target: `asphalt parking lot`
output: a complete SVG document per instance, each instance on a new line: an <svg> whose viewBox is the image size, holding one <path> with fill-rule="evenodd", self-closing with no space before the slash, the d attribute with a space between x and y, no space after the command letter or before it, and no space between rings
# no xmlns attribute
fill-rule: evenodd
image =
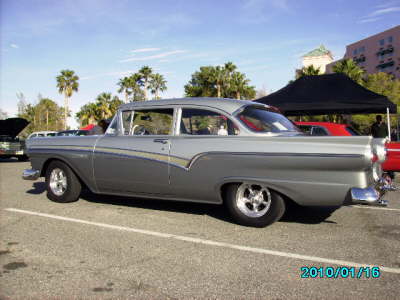
<svg viewBox="0 0 400 300"><path fill-rule="evenodd" d="M0 299L180 299L184 298L255 299L400 299L400 191L390 193L386 198L391 202L387 208L363 207L343 207L337 210L317 208L311 209L299 209L285 216L283 220L269 227L260 229L243 227L232 223L222 207L207 205L95 195L85 191L79 201L71 204L58 204L47 200L43 178L35 182L21 180L22 169L30 167L29 163L4 160L0 162L1 197L0 240ZM315 278L302 278L302 267L317 267L319 273ZM329 268L343 276L319 276ZM379 267L379 274L370 272L372 267Z"/></svg>

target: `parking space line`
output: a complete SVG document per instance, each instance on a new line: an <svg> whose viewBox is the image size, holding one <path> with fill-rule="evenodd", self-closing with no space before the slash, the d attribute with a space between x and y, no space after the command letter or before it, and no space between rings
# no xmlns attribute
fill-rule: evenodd
<svg viewBox="0 0 400 300"><path fill-rule="evenodd" d="M400 212L400 209L392 208L381 207L367 206L361 206L356 205L352 206L345 206L348 207L353 208L370 209L381 210L392 211L396 211Z"/></svg>
<svg viewBox="0 0 400 300"><path fill-rule="evenodd" d="M6 211L31 215L54 219L58 220L89 225L118 230L122 231L138 233L163 238L169 238L194 243L218 247L227 248L254 253L270 255L315 262L338 265L352 267L375 267L379 265L365 264L341 260L324 258L279 251L260 248L256 248L209 240L189 237L179 235L164 233L153 231L134 228L95 222L72 218L49 214L31 211L12 208L5 208ZM400 274L400 268L396 268L381 266L379 266L381 271L389 273Z"/></svg>

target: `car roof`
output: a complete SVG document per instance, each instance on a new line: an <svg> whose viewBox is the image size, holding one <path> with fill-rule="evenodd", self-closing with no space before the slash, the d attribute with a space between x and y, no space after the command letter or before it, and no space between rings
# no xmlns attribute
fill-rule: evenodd
<svg viewBox="0 0 400 300"><path fill-rule="evenodd" d="M190 98L179 98L158 100L138 101L133 102L121 105L119 109L125 110L130 109L159 106L185 105L192 105L210 107L219 109L231 114L237 110L244 106L251 105L255 105L267 107L269 106L246 100L237 100L225 98L205 97L196 97Z"/></svg>

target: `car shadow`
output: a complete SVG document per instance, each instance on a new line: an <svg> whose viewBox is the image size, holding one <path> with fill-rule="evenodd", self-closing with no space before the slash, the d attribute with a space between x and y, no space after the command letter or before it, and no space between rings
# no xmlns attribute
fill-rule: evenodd
<svg viewBox="0 0 400 300"><path fill-rule="evenodd" d="M317 206L313 207L306 207L295 204L291 204L279 222L289 222L307 224L315 224L326 223L337 224L335 221L327 220L336 210L340 208L340 206L335 206L321 207Z"/></svg>
<svg viewBox="0 0 400 300"><path fill-rule="evenodd" d="M139 208L153 210L175 212L184 214L205 215L227 222L234 223L223 205L206 204L189 202L170 201L154 199L137 198L95 194L85 189L81 194L80 198L89 202ZM336 222L327 220L338 207L304 207L292 204L288 209L280 221L281 222L285 222L307 224L313 225L311 224L329 223L336 224Z"/></svg>
<svg viewBox="0 0 400 300"><path fill-rule="evenodd" d="M31 189L27 191L27 193L32 194L41 194L46 190L46 186L45 182L33 182L32 188Z"/></svg>
<svg viewBox="0 0 400 300"><path fill-rule="evenodd" d="M85 189L81 194L80 198L89 202L122 206L153 210L175 212L184 214L203 215L208 215L214 218L230 222L232 221L230 217L222 205L218 205L199 203L168 200L163 200L147 198L126 197L120 196L95 194Z"/></svg>
<svg viewBox="0 0 400 300"><path fill-rule="evenodd" d="M5 162L21 163L28 162L26 161L19 161L18 159L14 158L0 158L0 163Z"/></svg>

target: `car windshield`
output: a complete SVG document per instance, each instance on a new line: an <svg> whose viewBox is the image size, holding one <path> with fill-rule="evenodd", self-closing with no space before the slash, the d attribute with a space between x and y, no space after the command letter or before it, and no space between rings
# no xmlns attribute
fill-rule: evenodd
<svg viewBox="0 0 400 300"><path fill-rule="evenodd" d="M292 122L282 115L278 113L270 111L266 108L258 106L247 106L244 110L237 115L237 117L246 127L255 132L262 133L274 133L291 132L302 133Z"/></svg>

